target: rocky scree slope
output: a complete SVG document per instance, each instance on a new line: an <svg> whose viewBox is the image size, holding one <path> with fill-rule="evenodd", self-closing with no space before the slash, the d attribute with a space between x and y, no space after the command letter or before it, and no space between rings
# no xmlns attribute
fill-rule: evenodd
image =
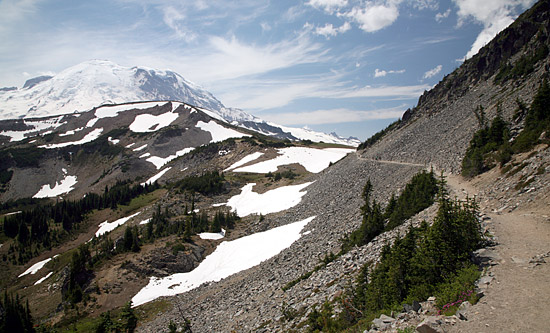
<svg viewBox="0 0 550 333"><path fill-rule="evenodd" d="M547 77L550 64L547 55L533 63L531 71L519 72L520 76L504 80L499 75L505 68L533 55L541 46L548 44L549 1L541 1L471 59L420 98L418 107L405 113L402 121L375 144L343 160L315 177L317 181L310 187L301 204L286 212L268 217L264 222L271 226L292 222L313 215L318 216L304 228L311 232L275 257L255 267L215 283L204 286L170 299L180 307L140 327L144 331L166 328L170 320L180 323L182 314L191 320L193 328L198 331L274 331L288 329L303 320L310 306L331 299L352 282L355 270L368 260L376 260L379 247L399 234L401 229L380 235L378 239L362 248L357 248L283 293L282 286L311 270L325 253L339 250L339 239L359 225L360 194L367 177L372 179L378 201L385 202L391 193L397 192L419 169L432 167L459 174L461 161L470 140L478 125L473 111L480 105L486 110L488 119L492 119L499 107L505 119L511 120L518 106L516 99L529 105L543 78ZM287 323L283 311L285 305L299 312L299 317ZM434 206L407 222L415 223L434 214ZM517 193L502 194L501 201L513 201ZM521 131L522 118L515 119L513 131ZM543 182L539 194L549 187ZM258 222L257 229L264 229L265 225Z"/></svg>
<svg viewBox="0 0 550 333"><path fill-rule="evenodd" d="M513 134L522 129L522 117L516 118L514 116L519 107L517 100L529 106L544 78L548 78L550 67L549 49L550 41L550 1L540 1L516 20L512 25L500 33L477 54L447 76L432 89L421 96L416 107L405 112L401 120L390 130L386 133L387 138L376 143L360 153L368 158L430 164L434 164L449 172L459 173L462 159L474 132L480 127L473 111L480 106L483 107L489 121L497 114L497 108L501 110L504 119L513 123ZM518 68L513 71L508 68Z"/></svg>

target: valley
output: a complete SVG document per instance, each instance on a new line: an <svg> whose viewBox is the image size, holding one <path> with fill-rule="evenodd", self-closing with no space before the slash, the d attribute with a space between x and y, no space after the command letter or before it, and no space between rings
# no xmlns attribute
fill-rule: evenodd
<svg viewBox="0 0 550 333"><path fill-rule="evenodd" d="M550 80L549 34L550 1L541 0L472 57L420 97L416 106L407 110L402 117L359 145L356 139L271 124L239 110L227 108L211 94L170 71L122 67L107 61L91 61L69 68L56 76L32 81L24 88L1 91L0 122L0 288L4 294L0 317L6 323L8 309L41 332L175 331L188 332L468 332L545 331L548 325L550 238ZM128 84L98 93L97 86L115 79ZM61 98L72 85L79 92L66 100Z"/></svg>

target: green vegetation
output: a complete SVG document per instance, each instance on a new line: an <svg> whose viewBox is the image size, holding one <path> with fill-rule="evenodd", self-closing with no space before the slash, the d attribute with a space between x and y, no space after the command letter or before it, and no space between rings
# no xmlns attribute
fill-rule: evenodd
<svg viewBox="0 0 550 333"><path fill-rule="evenodd" d="M44 250L61 243L85 218L88 213L95 209L117 208L119 204L128 204L132 198L158 189L158 184L148 185L139 185L131 186L126 183L119 182L110 189L106 186L103 195L89 193L82 199L75 201L67 200L52 204L37 205L19 213L5 217L3 223L3 231L6 236L16 240L9 248L8 255L4 260L9 260L13 263L23 264Z"/></svg>
<svg viewBox="0 0 550 333"><path fill-rule="evenodd" d="M520 57L514 64L510 64L506 62L500 67L499 71L495 77L494 82L497 84L502 84L510 80L516 80L521 78L533 72L534 70L534 66L541 60L545 59L549 53L549 49L546 44L542 44L531 53L526 54Z"/></svg>
<svg viewBox="0 0 550 333"><path fill-rule="evenodd" d="M525 127L515 140L512 146L514 152L524 152L529 150L541 141L539 139L544 130L548 133L544 142L549 143L550 121L550 88L547 80L545 79L540 86L528 111L525 120Z"/></svg>
<svg viewBox="0 0 550 333"><path fill-rule="evenodd" d="M196 192L200 193L206 196L218 194L222 193L224 188L224 180L225 182L224 174L217 171L212 171L203 173L199 176L189 176L182 179L175 184L182 192L186 191L191 193Z"/></svg>
<svg viewBox="0 0 550 333"><path fill-rule="evenodd" d="M550 143L548 136L541 139L541 133L550 131L550 88L546 79L539 88L531 105L528 109L518 100L518 105L521 113L525 114L525 126L522 132L521 132L510 145L509 138L510 136L509 125L501 116L499 111L489 127L487 124L482 106L475 110L481 128L476 132L471 140L462 163L462 174L467 177L473 177L486 171L495 166L497 162L502 166L511 159L513 153L518 153L528 151L533 148L536 144L543 142ZM514 175L511 171L508 176ZM515 172L520 171L516 167Z"/></svg>
<svg viewBox="0 0 550 333"><path fill-rule="evenodd" d="M131 306L131 302L127 302L121 310L117 318L113 318L113 317L110 311L101 314L95 330L96 333L117 332L125 332L130 333L134 332L137 325L138 319L134 312L133 308Z"/></svg>
<svg viewBox="0 0 550 333"><path fill-rule="evenodd" d="M369 179L362 193L365 204L361 208L363 219L361 226L342 241L341 251L337 254L327 253L316 267L284 285L282 291L287 291L300 282L307 279L314 273L320 270L340 256L346 253L354 246L361 246L367 244L373 239L385 230L390 230L402 224L409 218L433 204L439 185L434 176L433 171L428 172L422 171L414 176L397 199L393 194L385 210L374 200L370 201L373 187Z"/></svg>
<svg viewBox="0 0 550 333"><path fill-rule="evenodd" d="M387 126L386 128L376 133L364 142L359 145L357 149L358 150L362 150L370 147L383 138L387 133L396 128L401 124L401 120L396 120L396 121Z"/></svg>
<svg viewBox="0 0 550 333"><path fill-rule="evenodd" d="M438 183L432 170L431 172L422 171L414 176L397 199L393 194L385 209L371 197L373 187L369 179L365 186L362 195L365 203L361 210L363 217L363 221L360 227L354 231L343 241L342 248L346 251L354 246L361 246L367 244L373 239L385 230L390 230L402 224L409 218L433 204L438 188Z"/></svg>
<svg viewBox="0 0 550 333"><path fill-rule="evenodd" d="M12 160L16 166L20 168L33 167L39 167L40 162L46 150L34 147L29 147L27 148L11 148L7 149L0 153L3 161L3 165L8 165Z"/></svg>
<svg viewBox="0 0 550 333"><path fill-rule="evenodd" d="M455 311L462 301L467 300L475 302L474 285L480 274L476 266L470 262L470 253L482 245L481 231L477 219L478 208L475 201L468 199L464 202L449 199L444 188L445 184L443 180L438 184L439 210L431 227L425 222L417 228L411 226L407 234L401 239L396 239L392 246L387 245L383 248L379 262L375 267L370 262L363 266L357 278L356 285L338 299L342 306L342 312L337 315L333 314L333 305L327 300L322 306L320 311L314 306L307 320L311 332L324 331L337 331L352 327L363 329L378 315L400 309L402 304L422 301L433 295L437 297L437 305L441 312L448 313ZM368 181L363 194L365 202L362 212L380 210L375 202L370 200L372 185ZM430 186L426 196L432 191Z"/></svg>
<svg viewBox="0 0 550 333"><path fill-rule="evenodd" d="M278 181L284 178L291 179L293 179L297 177L299 175L291 170L286 170L282 172L271 173L273 172L269 172L264 176L267 178L268 178L273 181Z"/></svg>
<svg viewBox="0 0 550 333"><path fill-rule="evenodd" d="M509 141L510 134L509 125L502 117L500 111L500 106L496 116L488 127L483 108L480 105L475 111L480 127L471 140L462 163L462 174L466 177L473 177L490 169L498 162L502 165L510 160L512 153Z"/></svg>
<svg viewBox="0 0 550 333"><path fill-rule="evenodd" d="M18 295L14 297L5 292L1 300L0 298L0 308L2 311L0 317L0 332L23 332L27 333L36 331L33 326L33 320L29 308L28 300L25 306L22 305Z"/></svg>

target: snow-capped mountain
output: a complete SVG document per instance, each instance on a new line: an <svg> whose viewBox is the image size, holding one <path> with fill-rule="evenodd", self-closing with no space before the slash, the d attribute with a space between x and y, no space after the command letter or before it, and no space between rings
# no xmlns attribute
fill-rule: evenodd
<svg viewBox="0 0 550 333"><path fill-rule="evenodd" d="M360 142L356 138L345 139L333 134L320 133L302 129L284 128L278 125L266 122L239 109L227 108L209 92L174 72L140 67L124 67L106 60L91 60L71 67L52 77L45 76L29 79L21 89L0 90L0 119L28 118L87 111L95 107L106 104L116 104L139 101L149 101L170 100L181 101L214 112L230 123L260 132L264 134L291 139L304 139L357 146Z"/></svg>

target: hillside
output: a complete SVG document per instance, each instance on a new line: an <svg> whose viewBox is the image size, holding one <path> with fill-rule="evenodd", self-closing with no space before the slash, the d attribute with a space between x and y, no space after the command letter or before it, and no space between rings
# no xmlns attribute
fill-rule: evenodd
<svg viewBox="0 0 550 333"><path fill-rule="evenodd" d="M547 317L550 226L550 144L548 132L542 132L525 151L512 151L509 159L470 179L460 175L462 160L480 126L480 105L489 121L499 115L510 125L510 145L529 128L533 110L544 93L544 80L549 78L550 1L540 1L487 45L419 99L418 105L356 151L341 146L275 139L230 124L218 114L186 103L165 101L96 107L88 112L37 119L0 121L3 133L2 196L4 222L26 216L34 222L4 223L0 251L2 258L1 287L27 300L36 323L56 325L60 329L88 331L116 322L130 324L131 315L137 316L137 331L146 332L190 328L193 332L313 331L315 323L328 332L349 327L354 331L404 331L428 325L436 332L490 331L544 331L550 323ZM480 297L476 305L464 304L456 315L443 316L441 300L428 297L394 303L392 308L368 314L350 301L358 292L358 276L372 279L376 264L393 257L390 245L401 244L411 230L436 230L444 203L473 198L474 225L483 237L482 248L464 255L464 263L473 258L478 277L469 293ZM446 187L436 180L439 199L432 193L432 201L390 229L391 214L384 213L381 229L364 243L352 242L371 212L399 204L398 196L407 191L417 174L445 177ZM7 203L9 199L37 198L50 193L53 199ZM412 190L406 200L415 201L423 195ZM47 222L34 217L45 212L52 216ZM25 138L24 131L40 131L41 135ZM50 238L39 238L46 222ZM75 209L83 219L68 222ZM340 314L357 313L344 324ZM444 253L448 244L436 244L437 252ZM444 232L460 234L462 230L443 228ZM547 105L542 122L550 120ZM404 258L416 249L400 253ZM40 241L24 243L35 236ZM31 212L28 207L44 209Z"/></svg>

